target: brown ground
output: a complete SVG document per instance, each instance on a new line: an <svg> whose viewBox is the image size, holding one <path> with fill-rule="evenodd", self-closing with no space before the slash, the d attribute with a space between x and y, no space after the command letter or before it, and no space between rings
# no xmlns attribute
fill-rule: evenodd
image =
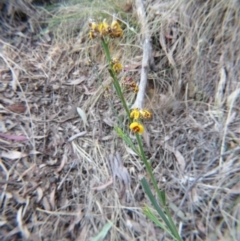
<svg viewBox="0 0 240 241"><path fill-rule="evenodd" d="M125 65L125 71L120 74L120 79L130 76L139 81L142 53L140 25L134 5L122 1L104 2L73 1L67 4L42 8L43 1L11 0L0 4L1 11L0 30L0 183L0 240L90 240L100 233L105 224L111 221L112 225L103 240L171 240L168 236L147 219L141 210L145 204L151 205L144 194L139 180L144 176L148 179L143 163L117 135L113 126L118 126L128 131L126 114L112 87L107 92L105 88L111 83L104 55L98 40L88 40L88 18L93 17L99 20L106 18L111 22L113 12L117 12L124 29L124 38L111 42L111 52ZM240 4L233 0L191 1L187 0L155 1L145 5L152 40L154 65L149 74L149 82L145 104L153 113L153 119L145 123L144 146L160 188L165 190L170 209L183 240L240 240L240 207L239 203L240 137L240 54L239 50L240 28ZM129 106L133 103L135 93L124 92ZM82 117L76 111L79 107Z"/></svg>

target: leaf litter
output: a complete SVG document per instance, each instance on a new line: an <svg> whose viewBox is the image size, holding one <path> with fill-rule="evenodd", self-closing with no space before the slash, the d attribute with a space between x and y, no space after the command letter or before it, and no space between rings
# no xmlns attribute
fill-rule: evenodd
<svg viewBox="0 0 240 241"><path fill-rule="evenodd" d="M99 44L88 40L87 35L88 26L85 17L78 20L69 18L63 22L58 18L80 11L84 7L88 16L94 8L98 12L100 7L94 4L89 7L83 3L75 5L58 6L57 11L52 12L50 21L62 22L55 29L50 29L45 33L38 33L38 23L50 15L34 4L35 0L26 7L26 1L20 1L18 10L12 2L1 4L2 26L0 30L1 42L0 75L0 106L1 206L1 240L61 240L90 240L99 235L110 219L112 226L105 234L104 240L171 240L166 235L142 215L142 208L145 203L150 204L144 195L139 182L139 178L146 175L143 164L134 152L130 150L116 134L113 129L119 121L112 110L118 113L121 119L125 115L113 91L109 97L104 96L104 90L111 82ZM239 152L236 146L239 141L239 53L235 40L239 38L239 24L237 20L239 5L236 1L213 1L205 3L182 0L174 1L146 1L149 31L152 36L153 58L154 64L149 74L146 106L153 111L153 119L146 124L145 151L151 163L160 188L166 191L174 219L184 240L210 240L213 236L217 240L240 239L236 230L239 214L236 202L239 191ZM135 18L136 14L134 6L126 8L123 2L118 7L119 19L126 23L123 40L110 47L114 51L119 52L120 60L126 67L120 78L129 74L138 81L142 55L141 45L137 27L141 23ZM114 11L112 2L106 6L108 19ZM5 5L14 17L9 18L3 10ZM31 7L39 14L30 15L25 12ZM129 92L126 96L128 103L132 102L132 96ZM90 66L86 56L90 56L94 63ZM25 16L28 26L21 20L19 16ZM81 107L80 117L77 112L77 107Z"/></svg>

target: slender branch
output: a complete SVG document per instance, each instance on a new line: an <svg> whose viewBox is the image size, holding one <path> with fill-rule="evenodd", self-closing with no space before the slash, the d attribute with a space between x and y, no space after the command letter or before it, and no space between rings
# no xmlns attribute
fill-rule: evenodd
<svg viewBox="0 0 240 241"><path fill-rule="evenodd" d="M146 90L148 73L149 66L150 60L152 56L152 51L151 40L147 25L146 15L144 7L143 2L142 0L136 0L135 4L137 9L138 17L141 24L142 39L143 45L143 54L142 63L141 76L139 85L139 89L135 102L132 106L131 109L135 108L142 109L144 104L144 98Z"/></svg>

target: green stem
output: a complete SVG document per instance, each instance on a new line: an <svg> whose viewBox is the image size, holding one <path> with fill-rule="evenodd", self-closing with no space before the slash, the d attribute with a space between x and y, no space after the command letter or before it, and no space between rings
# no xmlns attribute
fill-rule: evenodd
<svg viewBox="0 0 240 241"><path fill-rule="evenodd" d="M168 218L168 220L170 223L169 227L174 236L179 240L182 240L178 233L177 229L173 221L170 213L166 205L165 199L165 195L159 189L156 180L154 176L150 165L148 162L143 149L142 141L139 134L136 134L137 140L140 150L141 158L145 165L148 173L153 184L154 188L156 191L160 201L163 206L164 209ZM165 221L166 225L168 222Z"/></svg>
<svg viewBox="0 0 240 241"><path fill-rule="evenodd" d="M157 184L156 179L155 179L150 165L148 162L143 149L142 141L138 133L136 136L138 144L140 151L138 153L145 165L148 173L153 184L154 188L156 191L159 199L163 207L168 218L169 219L164 219L166 224L167 224L170 229L172 233L177 239L177 240L181 240L181 239L178 233L175 225L171 217L171 215L169 211L166 206L165 195L164 191L160 191ZM115 72L113 69L111 62L112 62L111 57L111 55L109 49L108 44L102 36L101 41L102 39L102 45L106 55L109 66L109 70L110 74L113 79L113 84L116 91L127 113L129 119L130 121L130 112L122 92L121 87L118 80Z"/></svg>
<svg viewBox="0 0 240 241"><path fill-rule="evenodd" d="M165 207L165 201L162 194L159 189L156 181L153 174L150 164L148 162L144 152L142 142L140 137L139 134L136 134L138 144L140 149L141 157L141 158L145 165L148 173L155 189L157 192L157 193L162 205Z"/></svg>
<svg viewBox="0 0 240 241"><path fill-rule="evenodd" d="M106 55L108 62L108 63L110 67L110 74L113 79L113 84L116 91L126 111L129 119L130 119L130 113L129 109L127 105L121 89L121 87L119 83L115 72L112 67L111 62L111 55L109 50L108 43L102 37L102 45Z"/></svg>

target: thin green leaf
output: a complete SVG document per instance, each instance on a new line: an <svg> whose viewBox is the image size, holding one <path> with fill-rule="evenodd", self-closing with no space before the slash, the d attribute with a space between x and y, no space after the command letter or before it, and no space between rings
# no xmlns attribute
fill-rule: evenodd
<svg viewBox="0 0 240 241"><path fill-rule="evenodd" d="M91 239L91 241L98 241L103 240L106 236L111 227L112 227L113 223L109 222L107 223L106 223L98 235Z"/></svg>
<svg viewBox="0 0 240 241"><path fill-rule="evenodd" d="M115 126L114 128L117 133L124 141L131 149L139 155L139 152L130 138L127 134L123 132L123 130L119 127Z"/></svg>
<svg viewBox="0 0 240 241"><path fill-rule="evenodd" d="M158 204L155 198L152 193L150 188L145 178L145 177L141 179L141 183L143 187L145 192L149 198L152 204L161 217L168 227L169 229L171 225L170 224L167 217L166 216Z"/></svg>
<svg viewBox="0 0 240 241"><path fill-rule="evenodd" d="M150 220L154 222L154 223L165 231L169 233L169 231L164 224L160 222L156 216L150 209L148 206L146 206L143 211L144 211L144 214L150 219L152 219Z"/></svg>
<svg viewBox="0 0 240 241"><path fill-rule="evenodd" d="M159 220L156 216L147 205L144 209L144 214L153 222L159 227L163 229L166 232L173 238L178 241L178 239L176 239L163 223L159 221Z"/></svg>
<svg viewBox="0 0 240 241"><path fill-rule="evenodd" d="M161 201L162 199L163 206L166 206L166 197L165 192L163 189L161 192L160 190Z"/></svg>
<svg viewBox="0 0 240 241"><path fill-rule="evenodd" d="M151 190L145 178L144 177L141 181L143 187L153 206L156 210L167 226L171 232L174 237L179 241L181 241L182 240L178 233L178 232L175 225L172 220L171 215L167 208L165 206L164 211L168 214L166 215L165 215L161 208L158 204L154 196L153 195Z"/></svg>

